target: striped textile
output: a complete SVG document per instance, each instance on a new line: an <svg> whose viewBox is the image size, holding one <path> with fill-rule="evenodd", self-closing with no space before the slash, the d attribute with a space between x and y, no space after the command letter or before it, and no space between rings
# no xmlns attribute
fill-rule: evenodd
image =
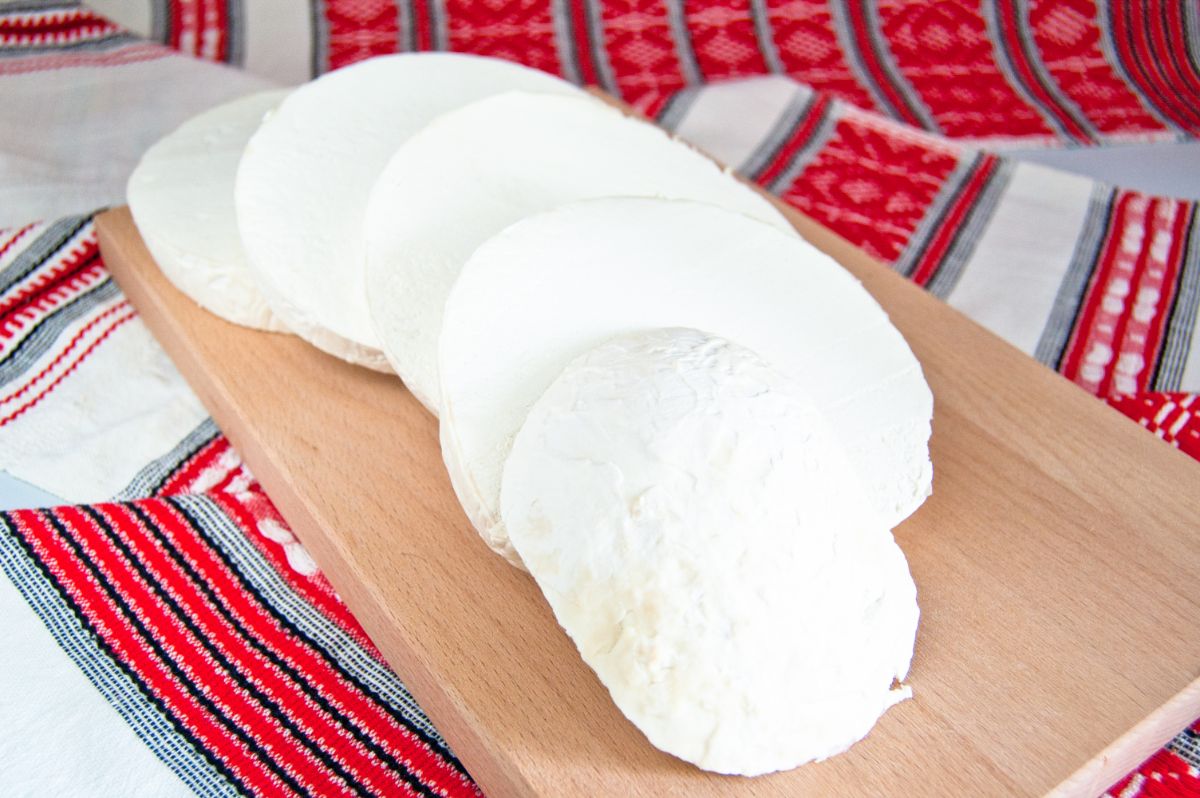
<svg viewBox="0 0 1200 798"><path fill-rule="evenodd" d="M478 793L468 775L339 602L313 602L313 591L330 591L321 579L301 590L270 555L272 543L257 529L264 524L238 494L216 488L213 493L0 514L0 564L20 589L42 589L40 614L64 619L59 641L108 695L155 753L199 794L324 795L469 795Z"/></svg>
<svg viewBox="0 0 1200 798"><path fill-rule="evenodd" d="M234 0L107 0L95 3L182 52L294 81L377 53L447 48L512 58L614 91L1134 420L1170 445L1200 458L1200 324L1200 247L1196 203L1142 194L1012 160L980 144L1022 140L1100 144L1122 139L1195 137L1197 9L1164 3L1015 0L969 3L761 0L703 3L577 0L529 0L495 9L456 0L278 0L272 23L254 3ZM196 402L109 277L99 254L89 213L0 229L0 466L79 505L0 514L0 567L81 672L162 763L198 794L471 794L477 788L316 567L234 451ZM180 59L78 5L32 1L0 4L0 109L17 75L60 83L152 67L181 71ZM1199 723L1109 790L1113 796L1200 795ZM197 88L220 72L196 63ZM712 80L765 73L775 77L712 84ZM272 42L268 21L295 38ZM68 122L45 135L75 135ZM8 162L0 138L0 176Z"/></svg>
<svg viewBox="0 0 1200 798"><path fill-rule="evenodd" d="M282 42L243 0L92 0L89 4L152 39L197 56L246 67L287 83L298 80L296 57L281 52L283 48L303 50L309 76L383 53L447 49L508 58L609 90L652 115L660 113L677 91L704 83L754 75L780 74L855 106L926 131L957 139L1085 144L1130 140L1189 139L1200 133L1200 25L1196 3L1173 0L839 0L527 0L518 3L483 4L457 0L279 0L271 6L294 36Z"/></svg>

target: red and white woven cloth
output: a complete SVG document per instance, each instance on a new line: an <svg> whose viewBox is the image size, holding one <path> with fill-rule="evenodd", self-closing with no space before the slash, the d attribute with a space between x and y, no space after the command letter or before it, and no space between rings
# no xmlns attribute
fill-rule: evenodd
<svg viewBox="0 0 1200 798"><path fill-rule="evenodd" d="M124 180L143 148L189 115L221 100L388 52L445 48L511 58L617 93L900 271L1171 444L1200 458L1200 238L1196 203L1104 185L1005 157L1012 144L1083 145L1195 139L1200 132L1200 7L1192 0L692 0L526 0L486 4L449 0L99 0L92 6L20 0L0 6L0 467L71 504L0 513L0 790L7 795L474 794L475 785L341 602L111 281L98 252L90 213L122 199ZM1113 796L1200 795L1199 723L1109 790Z"/></svg>

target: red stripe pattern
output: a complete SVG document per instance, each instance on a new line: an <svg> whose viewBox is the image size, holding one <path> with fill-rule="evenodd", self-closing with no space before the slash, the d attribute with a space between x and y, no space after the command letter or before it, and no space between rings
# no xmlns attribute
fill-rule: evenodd
<svg viewBox="0 0 1200 798"><path fill-rule="evenodd" d="M66 5L60 8L7 11L0 5L0 76L15 75L77 67L96 67L126 65L161 58L171 52L162 47L139 41L108 20L83 7Z"/></svg>
<svg viewBox="0 0 1200 798"><path fill-rule="evenodd" d="M1186 224L1193 204L1170 199L1150 197L1137 192L1122 192L1116 200L1105 242L1085 294L1075 327L1061 361L1060 372L1090 392L1103 397L1135 394L1146 390L1161 348L1166 319L1176 291Z"/></svg>
<svg viewBox="0 0 1200 798"><path fill-rule="evenodd" d="M968 215L974 207L987 184L995 176L1001 160L993 155L985 155L978 166L971 173L954 197L918 260L915 264L909 276L917 284L927 286L946 256L952 243L962 229Z"/></svg>
<svg viewBox="0 0 1200 798"><path fill-rule="evenodd" d="M84 7L53 9L42 12L23 11L4 14L0 8L0 49L7 50L22 48L64 47L111 37L122 32L121 28L103 17L85 8Z"/></svg>
<svg viewBox="0 0 1200 798"><path fill-rule="evenodd" d="M169 46L186 54L206 60L222 62L228 61L230 54L228 45L231 23L228 11L227 0L176 0L170 6Z"/></svg>
<svg viewBox="0 0 1200 798"><path fill-rule="evenodd" d="M1108 403L1162 440L1180 449L1196 459L1200 459L1200 395L1192 393L1145 392L1137 394L1119 395L1108 398ZM1200 732L1200 723L1194 729Z"/></svg>
<svg viewBox="0 0 1200 798"><path fill-rule="evenodd" d="M933 3L922 0L766 0L761 22L766 36L757 31L750 0L703 0L682 4L692 51L702 79L715 80L771 72L763 47L774 48L780 70L805 84L868 110L880 110L901 121L954 137L1092 140L1078 118L1106 137L1196 135L1198 75L1188 59L1180 2L1159 0L1148 4L1110 0L1111 14L1102 16L1093 0L995 0L1002 30L990 32L980 3L967 0ZM603 53L596 53L583 23L588 2L564 0L566 20L559 30L571 41L557 42L550 0L486 5L450 0L444 4L450 49L502 57L566 75L559 53L576 52L579 79L589 84L601 82L594 65L600 57L611 64L615 87L624 99L651 114L662 108L670 94L688 85L664 0L598 0ZM316 59L332 68L396 48L394 5L366 0L321 0L329 26L326 57ZM993 34L1014 58L1021 86L1013 85L1000 66ZM1054 95L1033 74L1040 67L1050 78ZM1119 45L1110 58L1103 44L1106 35ZM870 92L876 91L887 104L881 110ZM1017 29L1028 27L1028 41L1022 41ZM850 63L861 64L866 73L856 74ZM1063 130L1049 126L1047 115Z"/></svg>
<svg viewBox="0 0 1200 798"><path fill-rule="evenodd" d="M961 137L1092 137L1195 136L1200 124L1200 79L1189 57L1181 6L1168 0L1137 4L1128 0L994 0L994 32L980 2L725 0L669 4L660 0L543 0L480 4L456 0L314 0L319 32L315 64L329 70L376 54L438 46L507 58L593 83L610 77L625 99L654 114L693 79L710 80L779 69L816 87L812 100L753 175L795 206L884 261L899 261L920 285L936 283L955 251L963 252L1004 167L1002 160L863 112L879 99L895 117ZM146 497L125 503L14 513L0 528L83 622L104 653L172 723L179 741L240 790L267 794L477 794L476 788L397 683L386 696L354 667L384 668L378 653L223 436L216 435L180 457ZM1119 190L1114 194L1059 362L1061 372L1168 443L1200 459L1200 400L1192 393L1154 390L1167 349L1177 352L1195 308L1196 204ZM65 220L0 233L0 431L25 423L137 317L107 278L90 222ZM0 73L77 64L124 63L162 49L128 42L97 51L120 32L85 10L0 15ZM174 46L202 58L226 60L236 32L227 0L163 0ZM1112 789L1111 795L1195 795L1200 757L1193 728ZM999 63L997 44L1007 53L1016 86Z"/></svg>
<svg viewBox="0 0 1200 798"><path fill-rule="evenodd" d="M1177 31L1169 31L1164 28L1170 18L1180 20L1182 4L1175 0L1112 0L1108 8L1111 19L1111 42L1129 77L1146 100L1162 117L1182 131L1195 136L1200 130L1200 108L1196 103L1195 84L1196 76L1190 65L1186 66L1186 52L1173 52L1170 48L1179 46L1182 41L1182 24ZM1172 14L1166 10L1169 5L1177 6Z"/></svg>
<svg viewBox="0 0 1200 798"><path fill-rule="evenodd" d="M829 95L909 124L953 137L1060 139L1088 143L1110 139L1195 137L1200 131L1200 72L1189 54L1183 2L1168 0L993 0L999 29L990 31L981 0L763 0L757 13L749 0L701 0L681 4L700 79L715 80L780 71ZM402 49L447 49L505 58L591 83L602 82L595 64L603 59L612 65L614 87L625 100L653 114L687 82L670 26L666 0L562 0L564 21L556 30L554 2L541 0L485 4L445 0L440 21L433 19L435 3L423 0L310 0L324 33L314 38L314 63L320 72ZM229 15L228 0L156 0L161 15L171 21L164 43L200 58L229 60L228 43L240 22ZM97 35L114 27L86 11L57 12L34 26L24 15L8 26L14 41L59 36ZM588 35L584 21L591 6L599 9L600 35ZM1009 54L1016 74L1006 75L996 48ZM408 30L402 30L398 2L408 7ZM561 53L573 53L577 66L568 70ZM443 41L434 32L440 23L449 33ZM0 47L7 41L0 23ZM773 49L773 64L763 49Z"/></svg>
<svg viewBox="0 0 1200 798"><path fill-rule="evenodd" d="M1054 120L1069 139L1084 143L1092 141L1092 137L1088 129L1081 125L1072 111L1051 94L1050 88L1043 84L1037 70L1036 55L1027 52L1021 26L1024 21L1023 16L1019 11L1016 0L995 0L996 14L1001 33L997 44L1004 47L1012 62L1016 78L1037 104L1037 108Z"/></svg>
<svg viewBox="0 0 1200 798"><path fill-rule="evenodd" d="M396 4L390 0L314 0L323 16L323 21L327 30L323 53L318 53L323 70L331 70L372 57L397 52L399 48L399 24Z"/></svg>
<svg viewBox="0 0 1200 798"><path fill-rule="evenodd" d="M847 55L839 40L837 27L829 4L823 0L767 0L769 28L784 71L797 80L859 107L869 110L876 110L876 105L867 89L858 79L848 64Z"/></svg>
<svg viewBox="0 0 1200 798"><path fill-rule="evenodd" d="M234 785L257 795L477 795L477 789L441 744L374 697L340 666L336 658L287 622L232 565L227 554L207 536L192 503L166 499L149 499L130 503L16 512L8 516L8 531L51 578L64 601L77 610L105 649L140 682L141 687Z"/></svg>
<svg viewBox="0 0 1200 798"><path fill-rule="evenodd" d="M1102 50L1103 31L1096 2L1092 0L1029 0L1028 23L1041 60L1059 88L1082 111L1093 126L1102 133L1117 136L1164 130L1162 123L1151 114L1137 92L1121 78Z"/></svg>
<svg viewBox="0 0 1200 798"><path fill-rule="evenodd" d="M781 190L780 195L784 200L880 259L891 262L898 257L958 161L958 153L953 147L938 147L921 137L898 135L892 130L861 114L851 114L839 120L830 139L792 185Z"/></svg>
<svg viewBox="0 0 1200 798"><path fill-rule="evenodd" d="M795 127L783 144L759 173L750 176L763 186L772 188L792 163L800 151L809 145L819 126L833 104L827 97L822 96L814 99L804 117Z"/></svg>
<svg viewBox="0 0 1200 798"><path fill-rule="evenodd" d="M670 94L686 86L679 54L673 38L666 4L657 0L617 0L603 3L604 46L613 69L620 95L647 114L654 116Z"/></svg>
<svg viewBox="0 0 1200 798"><path fill-rule="evenodd" d="M448 21L449 49L506 59L557 74L562 73L551 10L550 0L517 0L510 2L491 4L476 3L469 0L446 0L444 6Z"/></svg>
<svg viewBox="0 0 1200 798"><path fill-rule="evenodd" d="M993 136L997 135L1050 137L1053 133L1036 110L1026 103L1004 77L998 65L985 20L978 9L967 3L926 3L919 0L894 0L878 4L883 34L905 77L918 93L942 132L953 137ZM970 75L969 80L955 80L956 75ZM916 120L904 119L912 125Z"/></svg>
<svg viewBox="0 0 1200 798"><path fill-rule="evenodd" d="M747 75L764 74L770 70L761 52L752 18L749 0L731 0L725 3L687 5L686 19L692 46L702 75L707 81Z"/></svg>

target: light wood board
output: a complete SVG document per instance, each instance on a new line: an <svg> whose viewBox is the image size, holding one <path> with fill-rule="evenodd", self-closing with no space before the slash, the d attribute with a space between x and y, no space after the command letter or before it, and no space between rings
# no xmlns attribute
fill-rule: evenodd
<svg viewBox="0 0 1200 798"><path fill-rule="evenodd" d="M102 253L113 274L321 567L481 785L490 796L971 795L1096 794L1200 714L1200 505L1200 466L807 219L787 210L803 233L843 262L883 304L921 361L935 397L934 496L896 532L916 580L923 617L910 679L916 698L889 710L868 738L843 755L784 774L750 779L709 775L654 749L620 714L558 626L532 580L492 555L471 529L453 495L440 458L435 421L395 379L334 360L294 338L239 329L199 309L166 281L143 246L127 211L119 208L98 219Z"/></svg>

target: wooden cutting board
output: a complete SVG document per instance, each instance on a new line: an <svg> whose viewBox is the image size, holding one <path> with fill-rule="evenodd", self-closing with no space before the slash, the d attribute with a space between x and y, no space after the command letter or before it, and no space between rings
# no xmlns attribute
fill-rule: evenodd
<svg viewBox="0 0 1200 798"><path fill-rule="evenodd" d="M346 365L291 337L244 330L206 313L172 287L151 260L125 208L98 218L102 254L116 279L363 625L489 796L940 795L1088 795L1100 792L1200 714L1200 466L814 223L785 208L800 230L857 275L888 311L922 363L936 400L933 441L934 496L896 532L918 586L922 615L911 679L916 698L889 711L868 738L843 755L787 773L752 779L709 775L654 749L620 713L557 625L531 578L507 566L475 536L453 495L439 455L436 422L394 378Z"/></svg>

